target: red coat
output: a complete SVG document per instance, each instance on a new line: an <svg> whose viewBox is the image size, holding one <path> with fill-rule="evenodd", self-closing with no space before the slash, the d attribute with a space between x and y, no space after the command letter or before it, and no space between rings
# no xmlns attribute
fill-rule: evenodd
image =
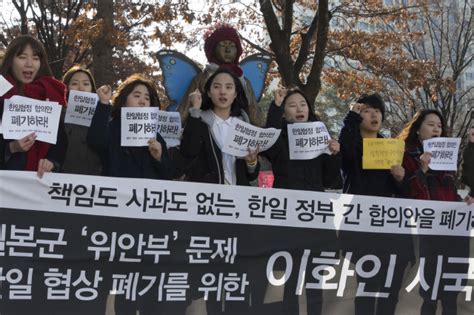
<svg viewBox="0 0 474 315"><path fill-rule="evenodd" d="M29 84L24 84L22 87L22 91L19 91L16 81L11 76L7 76L7 80L15 86L0 98L0 102L2 105L4 100L11 98L12 96L19 95L40 100L48 100L54 102L58 102L61 106L66 106L66 88L64 84L52 77L46 76L39 77ZM64 157L67 144L63 127L60 124L60 129L58 132L58 140L55 146L37 140L28 152L24 153L25 159L21 158L21 166L11 163L11 165L16 165L10 169L18 169L36 171L40 159L47 158L59 164L61 164ZM55 152L50 152L51 147L55 147ZM19 160L18 155L12 159ZM3 105L2 106L2 113L3 111Z"/></svg>
<svg viewBox="0 0 474 315"><path fill-rule="evenodd" d="M429 169L427 173L423 173L420 167L420 156L423 152L422 148L417 146L407 144L402 165L405 169L405 177L407 181L407 197L415 199L446 201L460 201L461 199L457 192L455 181L455 172L449 171L436 171Z"/></svg>

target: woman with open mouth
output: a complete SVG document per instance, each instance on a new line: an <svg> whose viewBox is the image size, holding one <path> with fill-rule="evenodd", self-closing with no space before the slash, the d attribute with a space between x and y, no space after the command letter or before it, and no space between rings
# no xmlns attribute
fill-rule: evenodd
<svg viewBox="0 0 474 315"><path fill-rule="evenodd" d="M202 96L198 89L189 95L191 106L182 137L180 150L184 157L193 159L193 166L187 175L190 181L217 184L250 186L250 182L258 179L259 169L259 163L257 157L258 152L249 152L245 158L238 158L229 154L222 152L224 142L234 120L249 122L248 111L248 101L241 82L231 71L221 68L207 79ZM221 301L208 300L206 304L207 314L212 315L241 312L243 314L249 312L249 302L250 298L246 296L244 301L226 301L223 313ZM239 251L238 263L233 266L234 271L250 273L254 271L247 268L247 261L252 254L245 254ZM222 224L222 231L225 235L229 235L234 227L232 224ZM243 249L252 249L251 245L242 245ZM239 239L240 244L245 244L245 240ZM219 235L220 231L216 230L212 232ZM253 303L257 300L252 298Z"/></svg>
<svg viewBox="0 0 474 315"><path fill-rule="evenodd" d="M266 127L272 127L281 129L281 133L275 144L269 149L260 154L265 157L271 162L274 179L274 188L316 191L322 192L324 189L335 188L341 183L340 172L341 158L339 152L340 146L338 141L334 139L328 139L328 147L331 154L322 154L312 159L300 160L290 160L290 153L288 135L288 125L302 123L320 121L303 92L297 88L290 89L278 89L275 93L274 101L271 103L267 117ZM339 248L335 229L333 230L309 230L301 232L299 239L311 239L311 248L313 253L328 252L338 252ZM283 302L283 313L298 314L301 307L298 301L298 297L295 293L296 287L296 280L292 280L285 284ZM306 310L307 314L322 314L322 304L323 300L322 289L306 289L307 303ZM294 266L299 266L301 254L290 244L288 249L295 258ZM307 272L306 281L311 282L311 272Z"/></svg>
<svg viewBox="0 0 474 315"><path fill-rule="evenodd" d="M3 101L17 95L40 100L46 100L66 106L65 94L66 88L64 84L53 78L44 47L36 38L26 35L22 35L13 40L7 48L2 66L2 74L14 87L0 98L0 104L3 112ZM18 140L5 141L0 152L4 152L4 168L11 170L20 170L37 171L38 176L42 177L44 172L59 171L64 158L67 147L67 139L63 125L60 121L57 140L55 145L36 140L36 134L32 133Z"/></svg>
<svg viewBox="0 0 474 315"><path fill-rule="evenodd" d="M448 201L461 201L461 197L457 193L455 181L455 171L439 171L430 169L429 165L432 157L432 153L423 151L423 141L437 137L447 137L445 120L438 110L425 109L417 112L400 133L399 138L404 140L406 144L403 165L406 171L407 189L407 196L414 199ZM420 235L419 249L420 257L425 257L424 274L425 280L429 287L425 289L420 285L420 294L423 299L420 315L435 315L437 308L437 300L441 301L442 314L457 314L457 301L458 291L444 291L445 286L451 284L450 280L440 279L438 293L436 299L432 299L432 293L437 271L437 260L440 255L445 257L441 269L446 273L467 274L467 265L461 264L447 264L448 257L469 257L469 237L456 237L455 242L448 236ZM462 286L466 285L468 281L464 280Z"/></svg>

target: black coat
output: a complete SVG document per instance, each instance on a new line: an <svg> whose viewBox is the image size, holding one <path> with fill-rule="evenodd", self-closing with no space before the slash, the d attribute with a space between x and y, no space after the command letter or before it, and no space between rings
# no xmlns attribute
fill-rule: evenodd
<svg viewBox="0 0 474 315"><path fill-rule="evenodd" d="M93 175L100 175L102 167L101 160L96 151L92 149L90 145L87 142L88 127L79 125L65 123L65 129L68 140L68 147L62 167L62 172L74 174Z"/></svg>
<svg viewBox="0 0 474 315"><path fill-rule="evenodd" d="M194 159L192 168L187 175L190 181L220 184L224 184L224 170L222 160L222 153L212 135L210 126L200 118L197 118L190 115L187 120L183 133L180 149L183 156ZM259 163L253 172L248 171L245 160L237 158L235 163L236 181L237 185L249 186L251 181L257 179L259 171Z"/></svg>
<svg viewBox="0 0 474 315"><path fill-rule="evenodd" d="M360 134L359 126L362 120L361 116L350 110L344 119L344 124L341 130L339 140L341 146L342 162L343 188L344 193L360 195L365 195L385 197L393 197L401 194L402 188L394 179L389 170L366 170L362 169L363 140ZM379 133L378 138L384 138Z"/></svg>
<svg viewBox="0 0 474 315"><path fill-rule="evenodd" d="M260 154L264 156L271 162L274 176L273 188L279 188L316 191L324 191L325 188L336 188L340 180L340 167L341 161L340 154L334 155L323 154L315 158L308 160L290 160L289 155L289 148L287 128L287 122L282 119L282 109L278 107L272 102L267 119L266 127L270 127L281 128L281 133L275 144L269 149ZM314 118L315 122L318 119Z"/></svg>
<svg viewBox="0 0 474 315"><path fill-rule="evenodd" d="M463 153L463 169L462 178L464 183L470 187L470 196L474 198L474 143L470 142L465 149Z"/></svg>
<svg viewBox="0 0 474 315"><path fill-rule="evenodd" d="M342 162L343 184L343 193L384 197L399 197L403 196L403 184L398 184L393 177L389 170L362 170L363 140L359 129L362 119L360 115L351 110L345 117L339 140L341 146ZM371 233L361 233L342 230L339 234L341 242L345 251L354 251L354 258L369 254L374 254L380 257L388 256L388 254L397 254L397 264L404 264L414 260L414 252L413 241L411 235L401 234L384 234L378 233L375 238ZM383 138L379 133L378 137Z"/></svg>
<svg viewBox="0 0 474 315"><path fill-rule="evenodd" d="M165 179L170 179L173 172L173 168L164 139L157 133L156 138L160 143L163 151L162 155L161 162L156 161L149 152L147 147L121 147L121 125L120 118L116 119L110 120L112 106L107 105L99 102L96 109L87 137L88 144L98 153L101 158L103 167L102 174L108 176L134 178Z"/></svg>

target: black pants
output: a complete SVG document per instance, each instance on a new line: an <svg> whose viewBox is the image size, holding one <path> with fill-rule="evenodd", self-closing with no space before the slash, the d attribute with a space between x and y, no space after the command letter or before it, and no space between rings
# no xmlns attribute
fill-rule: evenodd
<svg viewBox="0 0 474 315"><path fill-rule="evenodd" d="M450 279L446 280L440 278L436 299L432 299L432 289L435 281L438 256L442 256L441 273L453 273L466 274L468 269L468 264L462 264L448 263L448 257L460 257L469 258L469 250L470 238L442 236L420 236L420 257L425 257L425 264L423 272L424 276L429 288L426 290L420 286L420 294L423 299L421 311L421 315L432 315L436 314L437 306L437 301L441 301L443 315L453 315L457 314L457 300L458 292L444 291L444 286L449 283L452 284L454 280ZM466 285L467 280L463 280L462 286Z"/></svg>

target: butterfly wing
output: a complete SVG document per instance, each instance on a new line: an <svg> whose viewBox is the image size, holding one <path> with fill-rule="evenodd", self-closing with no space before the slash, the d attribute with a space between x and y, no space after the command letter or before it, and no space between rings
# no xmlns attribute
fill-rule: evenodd
<svg viewBox="0 0 474 315"><path fill-rule="evenodd" d="M194 61L187 57L183 54L173 50L161 50L156 54L163 74L163 84L165 88L166 94L170 102L170 104L167 109L169 111L177 111L183 97L195 76L201 72L201 70Z"/></svg>
<svg viewBox="0 0 474 315"><path fill-rule="evenodd" d="M240 62L240 66L242 69L245 77L249 80L258 103L262 95L264 89L266 76L268 72L271 61L271 57L260 54L255 54L250 56L249 56Z"/></svg>

